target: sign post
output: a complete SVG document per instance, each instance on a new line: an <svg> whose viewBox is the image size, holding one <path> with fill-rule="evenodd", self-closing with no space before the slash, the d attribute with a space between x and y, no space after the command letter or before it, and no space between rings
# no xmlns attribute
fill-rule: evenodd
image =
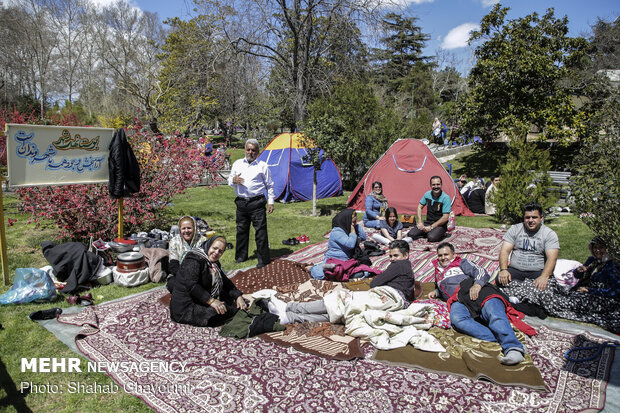
<svg viewBox="0 0 620 413"><path fill-rule="evenodd" d="M108 161L110 144L113 138L114 129L108 128L30 125L24 124L7 124L5 126L8 172L11 187L20 187L54 185L109 183ZM9 284L6 238L1 184L6 179L2 177L0 181L0 246L2 262L3 281L5 285ZM121 238L123 222L122 199L119 199L119 231Z"/></svg>
<svg viewBox="0 0 620 413"><path fill-rule="evenodd" d="M8 263L7 250L5 229L4 212L3 201L2 184L5 180L5 176L0 176L0 241L0 245L2 266L3 280L5 286L10 284L8 269Z"/></svg>
<svg viewBox="0 0 620 413"><path fill-rule="evenodd" d="M122 198L118 198L118 239L123 240L124 238L124 218L123 213L124 215L123 204L123 198L121 197Z"/></svg>

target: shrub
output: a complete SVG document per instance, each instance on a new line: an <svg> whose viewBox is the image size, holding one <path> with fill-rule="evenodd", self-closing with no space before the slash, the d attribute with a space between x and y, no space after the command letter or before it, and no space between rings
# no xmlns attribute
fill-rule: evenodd
<svg viewBox="0 0 620 413"><path fill-rule="evenodd" d="M574 173L572 178L571 187L575 202L576 211L589 228L596 234L602 237L608 243L610 252L616 256L620 257L620 210L618 206L620 202L620 150L618 129L604 137L598 137L585 141L579 154L574 158L573 165Z"/></svg>
<svg viewBox="0 0 620 413"><path fill-rule="evenodd" d="M551 182L547 172L550 168L549 156L547 151L539 148L534 144L517 139L513 139L509 146L509 151L506 161L500 168L502 178L498 189L490 200L496 204L496 219L507 220L511 223L517 223L522 221L523 217L522 206L529 202L537 202L546 209L554 204L556 200L553 196L548 195L546 191Z"/></svg>
<svg viewBox="0 0 620 413"><path fill-rule="evenodd" d="M124 200L124 219L126 232L148 229L163 223L164 208L170 203L173 197L199 182L206 169L202 162L204 141L186 138L155 136L142 131L141 125L136 122L131 129L135 132L128 139L140 164L141 170L141 190ZM60 230L60 236L84 240L91 236L97 238L110 239L116 237L117 225L117 201L109 197L108 188L104 183L90 185L75 185L21 188L17 192L24 204L23 209L32 215L32 219L37 222L44 218L53 221ZM217 164L208 167L218 168Z"/></svg>
<svg viewBox="0 0 620 413"><path fill-rule="evenodd" d="M4 169L7 164L6 139L4 132L6 123L17 123L15 124L37 123L37 118L35 112L27 113L23 113L15 109L7 110L9 109L0 108L0 168Z"/></svg>

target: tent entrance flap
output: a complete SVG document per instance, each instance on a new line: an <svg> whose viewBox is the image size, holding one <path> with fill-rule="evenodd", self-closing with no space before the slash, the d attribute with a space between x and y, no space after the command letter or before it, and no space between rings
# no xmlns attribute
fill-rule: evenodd
<svg viewBox="0 0 620 413"><path fill-rule="evenodd" d="M394 154L392 154L394 164L398 170L408 173L415 173L421 171L424 167L426 163L427 157L425 154L422 164L419 168L410 170L404 168L400 166L399 165ZM403 159L407 160L407 158L400 158Z"/></svg>
<svg viewBox="0 0 620 413"><path fill-rule="evenodd" d="M278 149L274 150L270 150L267 154L267 158L266 162L268 166L277 166L280 164L284 150L282 149Z"/></svg>

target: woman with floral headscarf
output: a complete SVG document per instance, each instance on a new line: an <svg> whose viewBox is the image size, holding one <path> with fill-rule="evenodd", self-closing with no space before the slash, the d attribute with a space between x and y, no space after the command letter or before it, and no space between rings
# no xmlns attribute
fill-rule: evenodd
<svg viewBox="0 0 620 413"><path fill-rule="evenodd" d="M195 219L190 216L183 216L179 221L178 225L180 233L176 235L170 240L169 247L169 273L174 276L177 275L181 259L184 253L194 248L198 248L206 241L206 237L198 233Z"/></svg>
<svg viewBox="0 0 620 413"><path fill-rule="evenodd" d="M186 253L182 259L170 303L170 314L173 321L183 324L188 324L201 327L222 325L240 309L247 309L247 304L242 296L242 292L238 290L222 269L219 260L225 251L227 242L223 236L215 236L207 240L202 248L195 248Z"/></svg>

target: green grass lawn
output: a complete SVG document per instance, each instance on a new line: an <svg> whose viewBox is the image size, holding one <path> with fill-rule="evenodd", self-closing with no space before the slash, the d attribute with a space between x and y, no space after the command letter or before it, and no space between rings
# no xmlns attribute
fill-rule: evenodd
<svg viewBox="0 0 620 413"><path fill-rule="evenodd" d="M0 392L0 411L17 411L15 404L24 401L32 411L69 412L80 411L112 412L120 411L151 411L139 399L122 392L115 394L28 394L22 399L20 394L6 393L13 385L19 390L20 382L51 383L66 387L68 382L97 383L102 385L114 383L109 377L101 373L21 373L20 358L49 357L76 357L69 349L45 329L27 318L31 312L56 306L63 308L69 307L65 300L60 300L55 303L14 305L0 307L0 322L4 328L0 333L0 366L5 373L0 374L2 385ZM282 240L304 234L308 235L312 243L322 241L325 233L330 230L333 214L345 207L348 193L344 196L317 201L321 216L311 216L312 202L285 204L276 204L274 213L267 218L272 258L284 255L302 248L307 244L292 246L283 245ZM231 188L224 186L213 189L203 187L193 188L175 198L174 204L167 212L168 224L175 223L178 217L187 214L204 218L220 234L224 234L233 245L235 241L235 218L234 193ZM10 274L11 280L17 267L39 267L47 264L40 250L40 242L44 240L54 240L56 232L50 225L37 228L32 224L26 224L27 217L19 214L16 207L18 202L11 194L5 195L5 213L11 218L17 218L18 222L7 230ZM546 223L559 234L561 246L560 257L584 261L588 254L587 244L592 235L588 228L576 217L569 215L550 220ZM92 290L96 303L107 301L153 288L156 284L148 284L135 288L125 288L113 285L97 287ZM221 261L226 270L251 266L257 263L252 230L250 240L250 261L240 264L234 263L234 252L225 253ZM456 217L457 226L500 228L500 224L487 217ZM1 286L0 293L5 292L9 287Z"/></svg>

